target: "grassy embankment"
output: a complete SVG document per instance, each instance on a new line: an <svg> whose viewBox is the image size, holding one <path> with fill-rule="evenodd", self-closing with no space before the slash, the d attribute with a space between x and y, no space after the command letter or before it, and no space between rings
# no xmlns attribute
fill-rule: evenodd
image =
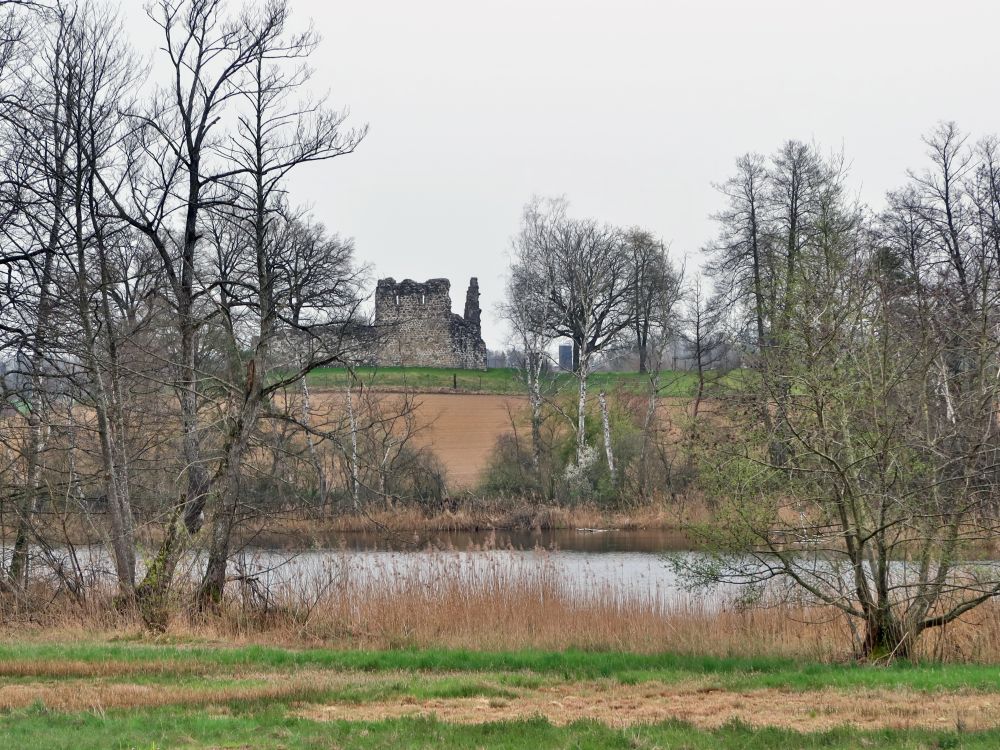
<svg viewBox="0 0 1000 750"><path fill-rule="evenodd" d="M357 379L371 387L386 389L410 389L418 391L450 391L454 388L461 392L504 394L520 394L526 390L516 370L508 368L495 368L483 371L417 367L384 367L380 368L357 368L354 372ZM633 372L594 372L588 381L590 390L625 388L639 393L648 390L648 376ZM661 375L662 397L681 397L693 395L697 381L695 373L684 371L664 371ZM310 373L308 383L315 388L343 388L348 381L350 372L343 368L321 368ZM575 377L569 373L560 373L550 376L552 383L562 389L575 387Z"/></svg>
<svg viewBox="0 0 1000 750"><path fill-rule="evenodd" d="M132 643L16 642L0 647L0 747L65 748L210 748L428 748L432 747L545 748L991 748L1000 745L1000 681L996 667L965 665L904 665L875 669L851 665L805 664L778 658L723 658L588 652L348 651L219 646L194 642L159 645Z"/></svg>

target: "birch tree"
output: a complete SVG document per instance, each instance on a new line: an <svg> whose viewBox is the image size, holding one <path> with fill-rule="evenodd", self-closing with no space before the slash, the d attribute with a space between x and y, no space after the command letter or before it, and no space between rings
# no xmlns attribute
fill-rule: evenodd
<svg viewBox="0 0 1000 750"><path fill-rule="evenodd" d="M549 277L537 263L539 249L544 246L547 221L530 205L525 211L520 231L513 240L512 264L509 271L505 299L500 308L501 314L511 328L514 347L522 354L521 372L528 394L530 415L532 450L531 461L537 480L541 481L543 409L546 395L543 383L543 373L550 356L548 352L553 340L551 320L557 314L552 307L552 291L549 287Z"/></svg>
<svg viewBox="0 0 1000 750"><path fill-rule="evenodd" d="M535 200L526 208L524 220L532 236L530 251L514 257L513 272L522 276L520 283L548 291L547 331L551 336L570 338L574 348L574 374L578 384L577 416L575 421L577 463L584 462L587 447L586 422L588 383L597 355L615 343L632 322L632 291L629 260L623 232L612 226L568 217L566 201L559 199Z"/></svg>

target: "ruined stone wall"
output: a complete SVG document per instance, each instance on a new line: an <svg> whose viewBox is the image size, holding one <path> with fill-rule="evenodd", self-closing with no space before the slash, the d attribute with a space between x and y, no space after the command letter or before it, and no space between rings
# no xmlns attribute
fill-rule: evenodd
<svg viewBox="0 0 1000 750"><path fill-rule="evenodd" d="M420 366L471 369L486 369L486 347L481 335L478 281L473 277L467 293L464 317L451 312L450 283L448 279L432 279L422 284L408 279L397 283L393 278L378 280L375 296L375 326L379 342L376 347L375 362L383 366Z"/></svg>

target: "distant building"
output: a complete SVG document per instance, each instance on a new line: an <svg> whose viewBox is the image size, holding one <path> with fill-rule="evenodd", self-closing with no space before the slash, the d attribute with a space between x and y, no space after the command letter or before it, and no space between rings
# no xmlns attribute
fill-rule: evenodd
<svg viewBox="0 0 1000 750"><path fill-rule="evenodd" d="M38 366L39 384L42 391L50 395L63 395L71 393L75 383L77 387L84 379L84 372L78 359L64 352L54 353L46 352L40 359ZM34 381L32 375L34 369L30 354L24 351L16 353L12 358L0 362L0 394L7 398L14 396L23 399L30 399Z"/></svg>
<svg viewBox="0 0 1000 750"><path fill-rule="evenodd" d="M485 369L487 365L487 350L481 334L481 318L478 281L472 277L466 296L464 315L453 314L451 310L450 283L448 279L433 279L420 283L407 279L397 283L392 277L378 280L375 297L375 330L378 341L374 358L376 364L382 366L415 366L472 369Z"/></svg>
<svg viewBox="0 0 1000 750"><path fill-rule="evenodd" d="M558 350L558 360L560 370L567 371L573 371L573 348L572 344L560 344Z"/></svg>

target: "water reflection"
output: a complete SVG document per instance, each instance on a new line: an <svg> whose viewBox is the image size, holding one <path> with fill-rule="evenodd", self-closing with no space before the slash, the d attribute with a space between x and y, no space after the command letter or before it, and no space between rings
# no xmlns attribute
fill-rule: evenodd
<svg viewBox="0 0 1000 750"><path fill-rule="evenodd" d="M628 552L653 554L671 551L684 551L693 549L691 542L681 531L656 529L641 530L595 529L561 529L557 530L496 530L469 532L426 531L416 532L327 532L318 535L315 540L316 549L341 549L359 551L478 550L490 549L537 550L596 553L613 553ZM252 546L280 549L301 549L302 543L301 534L270 534L266 537L258 536L251 542Z"/></svg>

